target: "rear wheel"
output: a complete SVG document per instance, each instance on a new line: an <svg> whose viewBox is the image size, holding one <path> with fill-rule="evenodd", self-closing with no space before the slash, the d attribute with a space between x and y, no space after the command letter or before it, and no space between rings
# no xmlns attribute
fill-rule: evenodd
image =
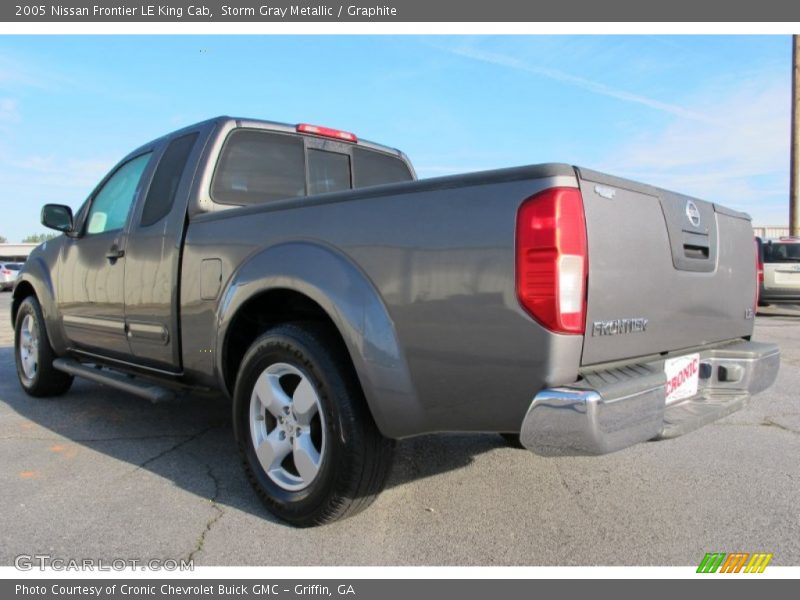
<svg viewBox="0 0 800 600"><path fill-rule="evenodd" d="M35 296L28 296L21 304L18 310L15 323L15 356L18 378L25 392L32 396L39 397L56 396L68 392L74 377L53 368L53 361L56 356L49 342L40 305Z"/></svg>
<svg viewBox="0 0 800 600"><path fill-rule="evenodd" d="M383 487L391 465L394 443L379 432L370 414L352 366L346 358L342 344L327 328L314 324L285 324L272 329L257 339L245 355L237 379L234 396L234 427L236 439L249 480L268 509L278 517L298 526L319 525L355 514L370 504Z"/></svg>

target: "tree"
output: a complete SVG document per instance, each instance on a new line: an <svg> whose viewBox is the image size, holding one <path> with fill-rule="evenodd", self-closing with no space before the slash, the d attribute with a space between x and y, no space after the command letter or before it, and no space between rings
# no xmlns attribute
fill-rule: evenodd
<svg viewBox="0 0 800 600"><path fill-rule="evenodd" d="M0 235L0 243L7 243L7 238L4 238L6 237Z"/></svg>
<svg viewBox="0 0 800 600"><path fill-rule="evenodd" d="M30 235L26 237L22 240L22 243L34 243L38 244L55 238L58 234L41 233L37 234Z"/></svg>

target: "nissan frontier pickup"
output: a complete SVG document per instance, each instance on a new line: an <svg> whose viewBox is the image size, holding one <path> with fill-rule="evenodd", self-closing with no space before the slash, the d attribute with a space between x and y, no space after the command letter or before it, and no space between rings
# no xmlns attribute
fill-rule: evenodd
<svg viewBox="0 0 800 600"><path fill-rule="evenodd" d="M395 439L441 431L494 432L543 456L605 454L645 441L679 436L735 411L774 382L779 368L779 348L752 339L758 288L751 218L721 205L566 164L545 164L419 180L403 153L331 128L220 117L174 132L136 149L116 165L74 214L66 205L47 204L42 211L42 224L64 233L33 251L13 290L16 367L22 389L35 398L65 394L76 375L159 402L178 390L221 391L231 399L234 435L248 479L271 513L297 526L317 525L351 515L368 506L387 480Z"/></svg>

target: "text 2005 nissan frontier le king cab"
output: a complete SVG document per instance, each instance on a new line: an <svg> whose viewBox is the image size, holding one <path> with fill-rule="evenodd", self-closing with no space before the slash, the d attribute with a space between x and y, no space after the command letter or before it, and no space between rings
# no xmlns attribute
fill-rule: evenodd
<svg viewBox="0 0 800 600"><path fill-rule="evenodd" d="M45 205L41 222L65 233L34 250L12 294L16 361L20 384L32 397L64 394L76 375L159 401L178 388L221 390L232 398L234 433L248 477L271 512L296 525L316 525L349 515L367 506L385 483L395 439L436 431L496 431L541 455L609 453L646 440L678 436L734 411L774 382L780 364L778 347L751 340L757 296L756 259L750 217L722 206L565 164L545 164L418 181L404 154L335 129L221 117L178 131L136 149L111 170L74 216L67 206Z"/></svg>

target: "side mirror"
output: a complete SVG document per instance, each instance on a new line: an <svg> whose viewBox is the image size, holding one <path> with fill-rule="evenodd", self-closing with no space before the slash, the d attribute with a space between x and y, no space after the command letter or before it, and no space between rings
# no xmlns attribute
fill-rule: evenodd
<svg viewBox="0 0 800 600"><path fill-rule="evenodd" d="M41 213L41 223L46 227L66 233L71 231L73 227L73 217L71 208L69 206L56 204L47 204L43 206Z"/></svg>

